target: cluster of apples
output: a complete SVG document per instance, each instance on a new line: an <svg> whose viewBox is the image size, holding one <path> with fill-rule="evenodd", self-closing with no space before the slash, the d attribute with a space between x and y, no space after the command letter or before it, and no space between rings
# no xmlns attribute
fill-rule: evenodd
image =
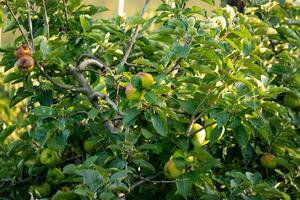
<svg viewBox="0 0 300 200"><path fill-rule="evenodd" d="M34 60L32 56L32 50L30 46L26 44L23 44L16 48L14 54L17 60L16 62L16 66L18 67L20 71L25 72L32 70L34 66Z"/></svg>
<svg viewBox="0 0 300 200"><path fill-rule="evenodd" d="M167 162L164 167L164 175L169 179L174 179L181 175L185 172L187 166L194 162L195 158L191 155L187 155L189 154L181 150L176 150Z"/></svg>
<svg viewBox="0 0 300 200"><path fill-rule="evenodd" d="M58 163L59 165L60 159L58 153L54 150L46 148L41 152L40 157L40 163L48 167L48 172L46 177L46 181L43 183L34 187L34 192L37 197L41 198L48 197L51 193L53 185L55 187L59 185L64 178L64 175L61 169L57 168Z"/></svg>
<svg viewBox="0 0 300 200"><path fill-rule="evenodd" d="M128 99L129 100L140 100L142 97L143 93L139 89L134 87L130 82L126 87L126 88L125 92ZM154 80L152 75L148 73L143 72L139 72L136 76L140 78L142 84L142 88L147 90L151 88L151 87L154 83Z"/></svg>

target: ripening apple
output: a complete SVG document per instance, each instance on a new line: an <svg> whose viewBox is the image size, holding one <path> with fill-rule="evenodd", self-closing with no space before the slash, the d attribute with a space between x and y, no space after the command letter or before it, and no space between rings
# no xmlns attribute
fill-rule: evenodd
<svg viewBox="0 0 300 200"><path fill-rule="evenodd" d="M140 100L142 96L142 93L132 86L132 84L128 84L125 91L126 95L129 100Z"/></svg>
<svg viewBox="0 0 300 200"><path fill-rule="evenodd" d="M260 161L262 165L263 166L267 168L275 168L277 164L275 160L274 161L275 157L274 155L270 153L265 153L267 154L262 155L260 159Z"/></svg>
<svg viewBox="0 0 300 200"><path fill-rule="evenodd" d="M54 167L58 165L60 160L58 155L56 151L54 150L48 149L44 149L41 154L40 157L40 162L45 165L52 167Z"/></svg>
<svg viewBox="0 0 300 200"><path fill-rule="evenodd" d="M148 73L142 72L140 72L136 75L141 79L142 85L143 88L148 89L154 84L154 80L152 75Z"/></svg>
<svg viewBox="0 0 300 200"><path fill-rule="evenodd" d="M204 145L205 143L206 132L203 128L201 131L195 132L197 133L194 132L202 128L202 126L200 124L196 123L194 123L191 130L191 133L196 133L194 134L194 135L192 139L192 143L194 146L195 147L200 147Z"/></svg>
<svg viewBox="0 0 300 200"><path fill-rule="evenodd" d="M33 69L34 65L34 59L32 57L28 56L23 56L17 60L16 65L19 69L20 71L24 72L31 71Z"/></svg>
<svg viewBox="0 0 300 200"><path fill-rule="evenodd" d="M32 57L32 50L30 46L26 44L24 44L20 45L17 49L16 47L14 54L16 58L17 59L22 58L20 57L27 56Z"/></svg>
<svg viewBox="0 0 300 200"><path fill-rule="evenodd" d="M164 169L164 174L167 178L172 179L174 179L179 176L183 174L185 170L184 168L179 168L176 164L174 160L170 160L165 164Z"/></svg>

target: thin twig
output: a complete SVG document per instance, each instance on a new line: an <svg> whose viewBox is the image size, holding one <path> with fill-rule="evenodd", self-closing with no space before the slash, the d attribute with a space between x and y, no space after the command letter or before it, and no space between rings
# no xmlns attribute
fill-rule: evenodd
<svg viewBox="0 0 300 200"><path fill-rule="evenodd" d="M90 98L98 97L102 99L105 99L108 104L112 106L111 107L119 114L121 115L124 114L120 111L119 110L117 106L108 96L103 94L99 92L94 92Z"/></svg>
<svg viewBox="0 0 300 200"><path fill-rule="evenodd" d="M196 109L194 111L191 118L191 123L190 121L189 127L187 131L187 135L190 136L191 134L192 127L194 123L198 120L199 117L195 116L198 114L198 111L201 107L211 95L216 89L216 88L213 89L209 91L211 92L207 93L207 94L198 105Z"/></svg>
<svg viewBox="0 0 300 200"><path fill-rule="evenodd" d="M126 62L127 64L127 60L130 54L135 43L139 32L142 26L140 25L138 25L135 29L131 37L129 44L125 53L119 65L119 66L123 66ZM145 13L147 8L150 1L151 0L145 0L145 1L141 14L142 18L143 17Z"/></svg>
<svg viewBox="0 0 300 200"><path fill-rule="evenodd" d="M67 8L66 0L63 0L64 14L65 20L65 24L67 29L70 30L69 27L69 21L68 17Z"/></svg>
<svg viewBox="0 0 300 200"><path fill-rule="evenodd" d="M48 40L50 36L49 25L47 11L45 1L46 0L42 0L44 12L44 19L45 17L44 22L45 27L46 25L47 34L47 38Z"/></svg>
<svg viewBox="0 0 300 200"><path fill-rule="evenodd" d="M180 64L182 62L183 58L180 58L176 60L174 65L166 74L168 75L174 71Z"/></svg>
<svg viewBox="0 0 300 200"><path fill-rule="evenodd" d="M163 174L162 170L161 172L158 172L158 173L151 176L145 177L143 177L135 175L134 177L140 179L140 180L132 184L131 188L130 186L130 191L131 191L138 187L142 184L146 182L148 182L156 184L165 184L174 183L187 180L187 179L168 180L152 180L162 175Z"/></svg>
<svg viewBox="0 0 300 200"><path fill-rule="evenodd" d="M44 76L52 83L56 86L63 89L74 91L83 91L83 89L79 88L74 87L76 86L70 85L61 84L57 82L53 79L52 78L51 76L44 71L39 63L40 62L36 62L36 65L37 67Z"/></svg>
<svg viewBox="0 0 300 200"><path fill-rule="evenodd" d="M30 46L30 43L26 35L23 30L22 31L21 25L17 18L16 17L16 16L13 11L9 5L8 1L6 0L4 2L4 3L9 10L11 14L14 19L14 20L17 24L18 28L25 40L28 45Z"/></svg>
<svg viewBox="0 0 300 200"><path fill-rule="evenodd" d="M33 52L35 52L34 38L33 33L33 29L31 17L31 11L30 7L31 7L29 0L27 0L27 4L28 14L27 13L28 17L27 15L28 21L29 32L31 39L31 47Z"/></svg>

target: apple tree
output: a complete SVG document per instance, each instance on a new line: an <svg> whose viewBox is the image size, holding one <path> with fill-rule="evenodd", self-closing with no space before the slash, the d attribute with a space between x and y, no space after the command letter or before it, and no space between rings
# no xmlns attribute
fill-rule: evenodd
<svg viewBox="0 0 300 200"><path fill-rule="evenodd" d="M162 1L153 14L146 18L145 13L150 0L146 0L140 15L107 19L97 19L95 15L105 12L107 8L84 4L82 0L2 0L2 13L7 19L2 28L4 32L12 31L20 33L14 41L1 47L1 71L0 102L5 101L6 116L0 124L0 199L104 199L202 199L207 200L230 199L258 200L269 199L296 199L300 198L300 37L300 1L286 0L255 0L246 2L242 13L224 2L210 14L198 6L188 6L187 0L174 0L175 6L171 6L171 1ZM202 0L209 4L214 5L214 0Z"/></svg>

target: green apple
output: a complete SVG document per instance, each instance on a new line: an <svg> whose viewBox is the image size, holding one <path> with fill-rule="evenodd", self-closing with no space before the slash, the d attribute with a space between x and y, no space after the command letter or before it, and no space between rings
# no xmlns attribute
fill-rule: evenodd
<svg viewBox="0 0 300 200"><path fill-rule="evenodd" d="M170 179L174 179L179 176L183 174L185 170L185 169L177 167L174 161L175 160L170 160L165 164L164 169L164 173L166 177Z"/></svg>
<svg viewBox="0 0 300 200"><path fill-rule="evenodd" d="M148 73L142 72L140 72L136 75L141 79L142 85L143 88L148 89L154 84L154 80L152 75Z"/></svg>
<svg viewBox="0 0 300 200"><path fill-rule="evenodd" d="M50 195L51 191L51 185L48 183L46 182L41 185L35 187L34 189L34 193L35 193L37 197L41 198L48 197Z"/></svg>
<svg viewBox="0 0 300 200"><path fill-rule="evenodd" d="M140 100L142 96L142 93L132 86L132 84L128 84L125 91L126 95L129 100Z"/></svg>
<svg viewBox="0 0 300 200"><path fill-rule="evenodd" d="M296 107L300 106L300 98L298 98L293 95L289 93L285 94L284 98L283 102L284 100L284 105L292 108L296 108Z"/></svg>
<svg viewBox="0 0 300 200"><path fill-rule="evenodd" d="M298 74L297 72L293 78L294 82L296 85L296 86L300 87L300 74L298 71Z"/></svg>
<svg viewBox="0 0 300 200"><path fill-rule="evenodd" d="M64 178L64 174L63 173L60 169L56 168L51 168L53 169L49 169L47 175L47 182L49 182L51 184L57 186L55 185L59 185Z"/></svg>
<svg viewBox="0 0 300 200"><path fill-rule="evenodd" d="M210 138L210 136L212 132L217 126L217 124L216 123L214 124L209 126L205 128L206 133L208 138ZM206 126L212 123L216 122L217 121L215 119L211 118L206 121L205 122L204 126Z"/></svg>
<svg viewBox="0 0 300 200"><path fill-rule="evenodd" d="M54 150L48 149L44 149L41 154L40 157L40 162L45 165L52 167L54 167L58 165L60 160L58 155L56 151Z"/></svg>
<svg viewBox="0 0 300 200"><path fill-rule="evenodd" d="M205 142L206 133L205 129L203 129L200 131L198 131L198 130L202 128L202 126L200 124L196 123L194 123L191 130L191 133L195 133L192 139L192 143L194 146L195 147L199 147L204 145L205 144L204 140ZM196 132L197 130L198 132Z"/></svg>
<svg viewBox="0 0 300 200"><path fill-rule="evenodd" d="M84 141L83 146L85 151L88 153L93 153L96 147L97 141L94 139L90 138L85 140Z"/></svg>
<svg viewBox="0 0 300 200"><path fill-rule="evenodd" d="M77 195L73 192L68 192L58 191L52 198L52 200L73 200L77 198Z"/></svg>
<svg viewBox="0 0 300 200"><path fill-rule="evenodd" d="M195 157L191 155L190 155L185 158L185 162L188 164L192 164L195 160Z"/></svg>
<svg viewBox="0 0 300 200"><path fill-rule="evenodd" d="M275 157L274 155L270 153L265 153L267 154L262 155L260 159L260 161L262 165L263 166L267 168L275 168L277 164L275 160L274 161Z"/></svg>

